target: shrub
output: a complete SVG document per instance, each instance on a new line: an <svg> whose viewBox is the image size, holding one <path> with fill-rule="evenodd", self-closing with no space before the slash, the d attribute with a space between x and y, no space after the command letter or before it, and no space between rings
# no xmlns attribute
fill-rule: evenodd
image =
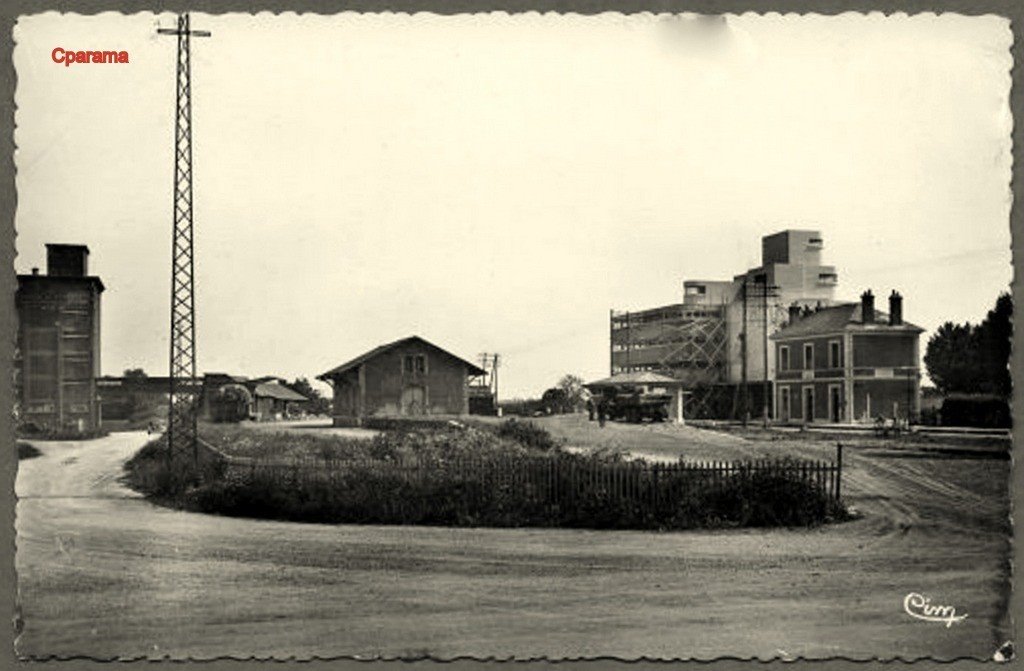
<svg viewBox="0 0 1024 671"><path fill-rule="evenodd" d="M42 453L36 448L30 444L22 441L17 441L17 451L18 459L21 460L33 458L40 456Z"/></svg>
<svg viewBox="0 0 1024 671"><path fill-rule="evenodd" d="M220 422L237 423L248 418L252 401L251 393L243 386L238 384L228 384L219 389L212 400L211 409L214 420Z"/></svg>
<svg viewBox="0 0 1024 671"><path fill-rule="evenodd" d="M807 526L843 517L842 507L817 486L785 472L747 470L730 478L708 479L707 474L685 469L655 469L646 465L577 455L562 455L550 458L495 458L478 460L442 459L412 466L403 462L362 462L325 470L259 462L184 490L178 504L197 510L225 515L329 523L408 524L445 526L556 527L611 529L677 529L753 526Z"/></svg>
<svg viewBox="0 0 1024 671"><path fill-rule="evenodd" d="M500 437L510 439L526 447L543 452L549 452L560 448L560 443L545 429L531 422L526 422L510 419L497 427L496 434Z"/></svg>
<svg viewBox="0 0 1024 671"><path fill-rule="evenodd" d="M222 462L208 459L201 460L198 464L191 458L180 456L171 459L168 452L166 434L148 443L125 464L126 481L131 487L159 501L182 503L178 500L190 490L201 485L220 481L225 473L225 466Z"/></svg>
<svg viewBox="0 0 1024 671"><path fill-rule="evenodd" d="M946 398L941 407L940 414L942 425L985 428L1009 428L1011 424L1011 416L1008 402L1001 397L982 395L974 396L957 396Z"/></svg>

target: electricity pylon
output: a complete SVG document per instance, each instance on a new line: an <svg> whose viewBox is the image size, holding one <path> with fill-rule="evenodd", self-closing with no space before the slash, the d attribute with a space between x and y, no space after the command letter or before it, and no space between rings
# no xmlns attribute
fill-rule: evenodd
<svg viewBox="0 0 1024 671"><path fill-rule="evenodd" d="M158 29L157 33L177 36L175 160L171 278L170 349L168 427L168 458L183 456L198 460L197 432L198 392L196 385L196 354L194 289L192 155L191 77L190 41L192 36L209 37L211 32L191 30L189 13L178 15L176 29Z"/></svg>

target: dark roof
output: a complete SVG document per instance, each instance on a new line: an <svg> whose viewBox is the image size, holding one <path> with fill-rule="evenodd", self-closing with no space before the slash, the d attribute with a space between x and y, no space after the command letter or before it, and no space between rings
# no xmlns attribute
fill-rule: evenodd
<svg viewBox="0 0 1024 671"><path fill-rule="evenodd" d="M771 336L774 339L779 339L815 335L831 334L848 330L889 332L898 331L921 333L925 329L905 321L898 325L889 325L889 314L875 310L873 323L864 323L862 317L862 304L858 302L841 304L822 308L800 318Z"/></svg>
<svg viewBox="0 0 1024 671"><path fill-rule="evenodd" d="M101 292L105 291L105 287L99 276L68 276L37 274L18 274L19 287L25 283L35 283L39 284L64 282L79 283L87 283L91 284Z"/></svg>
<svg viewBox="0 0 1024 671"><path fill-rule="evenodd" d="M377 347L318 376L317 379L324 380L334 377L354 368L371 359L398 346L414 341L418 341L463 363L467 366L470 375L484 375L486 371L472 363L441 348L418 336L410 336Z"/></svg>
<svg viewBox="0 0 1024 671"><path fill-rule="evenodd" d="M257 397L267 397L285 401L309 401L307 397L277 382L265 382L256 385L253 391L253 395Z"/></svg>

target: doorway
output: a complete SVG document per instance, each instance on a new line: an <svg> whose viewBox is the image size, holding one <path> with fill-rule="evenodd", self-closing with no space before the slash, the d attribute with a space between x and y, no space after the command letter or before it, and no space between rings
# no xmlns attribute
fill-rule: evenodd
<svg viewBox="0 0 1024 671"><path fill-rule="evenodd" d="M814 387L805 387L803 390L803 418L805 422L813 422L815 417Z"/></svg>
<svg viewBox="0 0 1024 671"><path fill-rule="evenodd" d="M829 388L829 414L831 422L838 423L842 421L842 402L839 385L831 385Z"/></svg>
<svg viewBox="0 0 1024 671"><path fill-rule="evenodd" d="M425 414L425 387L418 385L411 385L404 388L401 394L400 401L400 411L402 415L409 416L417 416Z"/></svg>

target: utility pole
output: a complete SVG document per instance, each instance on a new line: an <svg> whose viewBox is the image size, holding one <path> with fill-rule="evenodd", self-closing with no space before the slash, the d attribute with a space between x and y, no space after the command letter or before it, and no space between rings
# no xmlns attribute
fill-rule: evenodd
<svg viewBox="0 0 1024 671"><path fill-rule="evenodd" d="M175 162L172 243L168 430L168 458L183 456L198 460L197 425L196 353L194 285L193 228L191 77L190 41L192 36L209 37L211 32L191 30L189 13L178 15L176 29L157 29L158 34L177 35Z"/></svg>
<svg viewBox="0 0 1024 671"><path fill-rule="evenodd" d="M495 353L493 354L492 373L492 380L494 404L497 409L498 406L498 378L499 358L499 354Z"/></svg>
<svg viewBox="0 0 1024 671"><path fill-rule="evenodd" d="M762 293L762 310L764 318L763 331L763 358L762 407L762 425L766 429L769 421L770 403L768 387L769 383L769 334L770 322L768 298L776 296L775 291L779 288L774 285L768 285L767 275L760 275L755 278L755 283L760 285Z"/></svg>
<svg viewBox="0 0 1024 671"><path fill-rule="evenodd" d="M741 391L742 395L741 416L743 426L746 427L748 422L749 408L747 364L747 313L748 301L747 276L744 274L742 288L742 310L741 345Z"/></svg>

